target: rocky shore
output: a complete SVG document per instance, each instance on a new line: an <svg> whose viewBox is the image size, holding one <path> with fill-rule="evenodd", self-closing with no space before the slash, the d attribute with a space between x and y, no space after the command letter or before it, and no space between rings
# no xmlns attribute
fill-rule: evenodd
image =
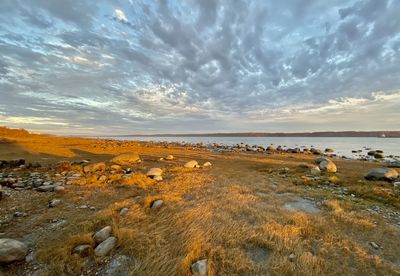
<svg viewBox="0 0 400 276"><path fill-rule="evenodd" d="M376 155L385 153L376 151L363 161L335 156L334 149L267 147L240 145L232 146L192 144L113 141L109 140L68 139L53 137L29 137L24 139L5 137L0 145L0 265L0 272L6 275L110 275L151 274L162 270L161 275L208 275L262 273L283 273L280 267L287 267L291 273L305 274L322 272L330 274L368 271L368 275L391 274L399 272L400 264L397 259L400 228L400 182L398 161L389 161ZM353 265L337 266L351 258ZM311 259L319 260L314 266L308 263ZM358 249L364 252L362 256L355 254ZM330 240L334 235L337 242L332 244ZM76 153L72 157L66 149ZM357 250L345 251L350 246ZM355 236L347 236L350 230Z"/></svg>

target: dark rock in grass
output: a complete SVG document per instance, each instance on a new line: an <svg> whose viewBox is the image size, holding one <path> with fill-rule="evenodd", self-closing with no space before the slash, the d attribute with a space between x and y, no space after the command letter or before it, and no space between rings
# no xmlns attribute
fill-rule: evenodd
<svg viewBox="0 0 400 276"><path fill-rule="evenodd" d="M370 180L375 180L392 181L398 178L398 173L395 169L387 168L376 168L371 170L365 175L365 179Z"/></svg>
<svg viewBox="0 0 400 276"><path fill-rule="evenodd" d="M15 261L19 261L24 260L28 252L28 247L23 243L17 240L5 238L1 238L3 239L0 239L0 264L7 264Z"/></svg>
<svg viewBox="0 0 400 276"><path fill-rule="evenodd" d="M92 245L86 244L82 245L79 245L74 248L72 252L72 254L76 254L80 256L81 257L85 257L89 256L92 252L93 250L91 246Z"/></svg>
<svg viewBox="0 0 400 276"><path fill-rule="evenodd" d="M376 153L376 151L370 151L366 154L369 156L374 156Z"/></svg>

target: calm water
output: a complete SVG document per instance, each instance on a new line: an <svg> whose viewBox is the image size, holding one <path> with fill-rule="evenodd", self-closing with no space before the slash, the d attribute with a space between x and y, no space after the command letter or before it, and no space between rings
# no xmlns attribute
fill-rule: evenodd
<svg viewBox="0 0 400 276"><path fill-rule="evenodd" d="M323 150L326 148L333 148L338 156L356 157L365 155L370 150L366 150L366 148L370 148L373 150L383 150L386 156L391 155L400 156L400 138L382 138L360 137L110 137L110 139L123 140L150 141L182 142L193 143L202 143L207 144L216 143L226 145L234 145L242 143L250 145L256 145L263 146L274 145L275 147L279 145L285 146L289 148L298 147L315 147ZM353 154L351 150L362 150L362 154Z"/></svg>

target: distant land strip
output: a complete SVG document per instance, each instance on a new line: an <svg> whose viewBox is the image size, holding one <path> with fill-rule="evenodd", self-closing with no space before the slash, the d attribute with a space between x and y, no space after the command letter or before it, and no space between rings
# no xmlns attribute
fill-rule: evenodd
<svg viewBox="0 0 400 276"><path fill-rule="evenodd" d="M156 134L116 135L103 135L97 137L370 137L393 138L400 138L400 131L328 131L324 132L301 132L295 133L277 132L273 133L259 132L249 132L227 133L212 133L190 134Z"/></svg>

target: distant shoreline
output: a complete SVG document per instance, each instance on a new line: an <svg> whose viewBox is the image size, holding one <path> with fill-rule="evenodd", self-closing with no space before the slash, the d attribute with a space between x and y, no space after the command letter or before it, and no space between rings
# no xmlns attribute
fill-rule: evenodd
<svg viewBox="0 0 400 276"><path fill-rule="evenodd" d="M378 138L376 137L387 138L400 138L400 131L343 131L337 132L331 131L333 132L310 132L288 133L269 133L257 132L235 133L213 133L191 134L144 134L112 135L100 135L95 137L371 137Z"/></svg>

